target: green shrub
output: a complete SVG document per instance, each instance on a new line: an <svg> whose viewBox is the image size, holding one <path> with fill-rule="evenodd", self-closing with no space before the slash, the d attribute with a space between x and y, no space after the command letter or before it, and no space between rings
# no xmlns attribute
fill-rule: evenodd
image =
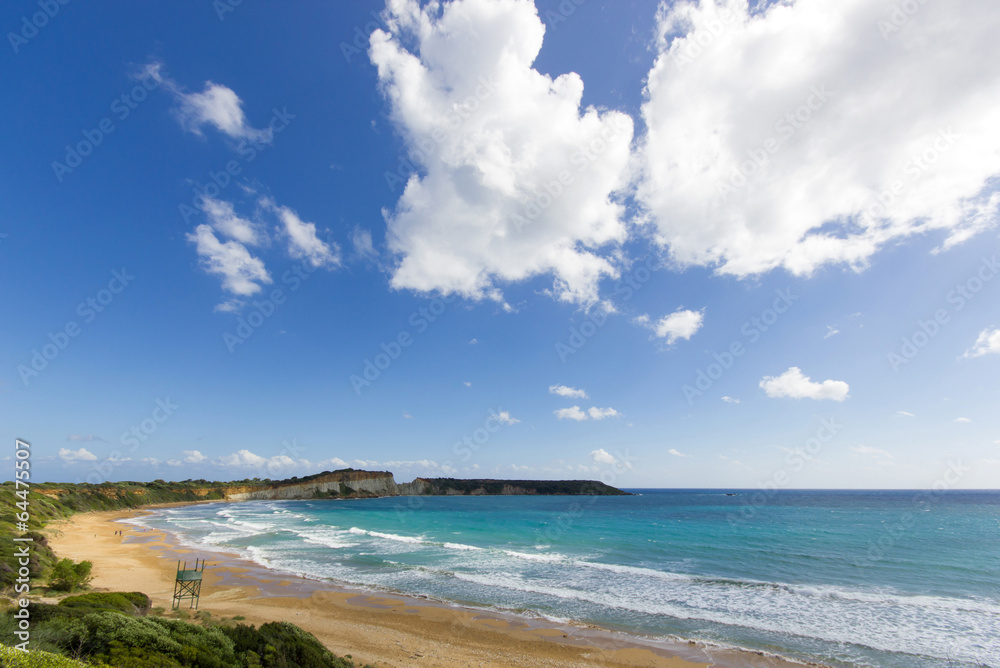
<svg viewBox="0 0 1000 668"><path fill-rule="evenodd" d="M150 610L152 602L146 594L139 592L95 592L67 597L60 601L58 605L65 608L86 609L91 611L110 610L116 611L131 615L144 615Z"/></svg>
<svg viewBox="0 0 1000 668"><path fill-rule="evenodd" d="M196 661L191 662L202 666L231 665L235 658L233 641L217 627L208 628L181 621L162 618L153 620L169 632L171 638L177 641L188 650L196 650ZM216 663L217 660L224 663Z"/></svg>
<svg viewBox="0 0 1000 668"><path fill-rule="evenodd" d="M92 562L86 560L75 564L70 558L62 558L53 568L48 582L52 588L59 591L72 591L86 585L91 579Z"/></svg>
<svg viewBox="0 0 1000 668"><path fill-rule="evenodd" d="M180 653L181 645L167 634L157 620L150 618L142 618L128 617L119 613L107 611L88 614L83 620L89 631L89 635L86 648L89 654L109 654L113 642L118 642L124 647L135 647L145 649L153 653L176 655Z"/></svg>
<svg viewBox="0 0 1000 668"><path fill-rule="evenodd" d="M0 666L7 668L108 668L103 664L86 663L82 661L70 659L59 655L43 651L35 650L23 652L12 647L0 644Z"/></svg>
<svg viewBox="0 0 1000 668"><path fill-rule="evenodd" d="M13 664L0 658L0 668L77 668L77 663L44 663L60 660L57 655L120 668L355 668L351 660L334 656L311 634L290 623L282 622L265 623L258 628L241 624L231 627L215 626L207 627L176 619L138 615L150 605L145 594L134 593L93 593L66 598L57 605L33 603L29 606L32 622L31 648L53 653L36 652L36 663ZM7 611L0 614L0 644L13 645L19 641L14 634L18 621Z"/></svg>
<svg viewBox="0 0 1000 668"><path fill-rule="evenodd" d="M71 617L54 617L42 622L35 622L32 629L31 640L31 646L38 649L61 654L76 659L83 659L85 654L84 649L88 635L88 630L85 624L79 619Z"/></svg>
<svg viewBox="0 0 1000 668"><path fill-rule="evenodd" d="M110 648L109 653L105 658L112 667L119 668L180 668L183 664L168 656L161 654L151 654L146 649L134 647L126 647L122 643L115 641Z"/></svg>
<svg viewBox="0 0 1000 668"><path fill-rule="evenodd" d="M285 622L269 622L257 628L241 624L221 630L233 640L236 652L246 666L260 665L264 668L354 668L353 662L335 656L328 650L311 634L292 624Z"/></svg>

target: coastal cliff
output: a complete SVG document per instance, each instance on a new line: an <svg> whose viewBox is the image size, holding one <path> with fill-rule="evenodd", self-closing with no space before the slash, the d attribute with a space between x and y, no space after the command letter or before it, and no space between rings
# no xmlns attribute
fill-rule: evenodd
<svg viewBox="0 0 1000 668"><path fill-rule="evenodd" d="M376 472L349 470L333 471L306 478L281 481L264 487L245 491L225 492L225 500L234 501L269 499L356 498L399 496L400 492L391 472Z"/></svg>
<svg viewBox="0 0 1000 668"><path fill-rule="evenodd" d="M408 483L396 483L391 472L372 472L347 469L338 471L326 472L308 478L285 480L255 489L226 492L224 499L234 501L272 499L363 498L392 496L455 495L624 495L628 493L598 481L577 480L567 481L430 478L418 478Z"/></svg>
<svg viewBox="0 0 1000 668"><path fill-rule="evenodd" d="M627 495L628 493L598 481L578 480L562 481L528 480L461 479L447 478L416 478L413 482L397 484L400 495L583 495Z"/></svg>
<svg viewBox="0 0 1000 668"><path fill-rule="evenodd" d="M254 479L226 482L212 482L205 480L135 482L75 483L39 483L32 488L34 492L74 511L93 510L107 510L123 507L137 507L155 504L207 500L241 501L256 500L334 499L437 495L447 496L462 495L623 495L628 493L597 481L576 480L568 481L419 478L407 483L396 483L392 472L342 469L299 478L295 477L278 481Z"/></svg>

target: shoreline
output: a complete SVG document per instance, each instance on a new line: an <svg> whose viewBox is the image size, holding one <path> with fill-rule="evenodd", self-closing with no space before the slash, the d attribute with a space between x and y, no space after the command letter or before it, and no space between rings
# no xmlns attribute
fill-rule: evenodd
<svg viewBox="0 0 1000 668"><path fill-rule="evenodd" d="M160 504L130 510L86 512L52 523L45 530L58 556L93 561L93 590L142 591L151 597L154 607L171 608L176 560L204 558L208 561L199 609L218 617L244 616L246 623L259 624L271 621L289 621L314 634L329 649L340 656L351 655L356 662L388 666L410 666L415 659L433 666L511 665L592 666L654 666L668 668L694 668L700 666L771 668L814 665L748 650L710 645L690 640L665 641L633 636L585 623L557 621L474 607L417 596L383 592L274 570L236 554L185 546L175 534L125 521L151 514L155 509L226 501L209 500Z"/></svg>

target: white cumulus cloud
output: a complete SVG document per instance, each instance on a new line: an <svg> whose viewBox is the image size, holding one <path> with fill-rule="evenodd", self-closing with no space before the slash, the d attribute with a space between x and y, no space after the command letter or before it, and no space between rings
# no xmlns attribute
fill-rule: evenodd
<svg viewBox="0 0 1000 668"><path fill-rule="evenodd" d="M964 357L969 358L977 357L988 354L1000 354L1000 328L991 330L986 329L981 332L972 348L965 352Z"/></svg>
<svg viewBox="0 0 1000 668"><path fill-rule="evenodd" d="M945 249L997 224L1000 196L992 179L1000 173L1000 125L995 121L1000 99L1000 14L989 0L919 3L919 10L897 26L889 21L895 5L867 0L794 0L759 5L741 0L682 0L661 6L658 18L659 54L649 76L642 114L649 131L640 144L641 181L636 194L653 219L658 238L679 265L707 265L726 275L747 276L782 267L796 275L808 275L827 263L863 268L878 248L916 234L935 233Z"/></svg>
<svg viewBox="0 0 1000 668"><path fill-rule="evenodd" d="M565 397L574 398L587 398L587 393L583 390L570 387L563 385L553 385L548 388L550 393Z"/></svg>
<svg viewBox="0 0 1000 668"><path fill-rule="evenodd" d="M793 366L779 376L766 376L760 381L759 385L770 398L785 397L797 399L806 398L819 400L828 399L836 401L842 401L848 397L849 385L844 381L826 380L820 383L811 381L809 377L805 376L799 368Z"/></svg>
<svg viewBox="0 0 1000 668"><path fill-rule="evenodd" d="M228 467L239 467L255 468L265 466L268 460L246 449L242 449L234 453L216 458L215 464Z"/></svg>
<svg viewBox="0 0 1000 668"><path fill-rule="evenodd" d="M253 295L260 291L262 284L271 284L272 280L262 260L252 255L242 243L234 240L222 242L216 237L211 226L204 224L197 226L194 232L187 235L189 241L196 244L196 250L202 266L207 272L221 276L224 290L241 297Z"/></svg>
<svg viewBox="0 0 1000 668"><path fill-rule="evenodd" d="M58 456L66 463L70 463L84 461L96 461L98 457L85 448L82 447L77 450L73 450L65 448L59 449Z"/></svg>
<svg viewBox="0 0 1000 668"><path fill-rule="evenodd" d="M288 239L288 251L290 256L295 259L303 259L307 261L314 267L326 267L331 268L339 266L341 262L339 248L335 243L326 243L318 238L315 223L303 221L294 210L286 206L279 205L272 199L263 197L260 201L261 206L274 212L282 223Z"/></svg>
<svg viewBox="0 0 1000 668"><path fill-rule="evenodd" d="M582 421L587 420L587 414L578 406L573 406L569 408L558 409L554 412L558 419L571 419L577 421Z"/></svg>
<svg viewBox="0 0 1000 668"><path fill-rule="evenodd" d="M597 463L602 464L613 464L617 461L615 457L603 449L597 449L590 453L591 458Z"/></svg>
<svg viewBox="0 0 1000 668"><path fill-rule="evenodd" d="M220 233L245 245L257 245L266 237L254 223L236 214L233 204L229 202L205 197L203 205L203 209L214 229Z"/></svg>
<svg viewBox="0 0 1000 668"><path fill-rule="evenodd" d="M617 469L633 469L633 464L628 460L632 459L627 452L624 455L624 459L621 459L601 448L590 452L589 455L595 463L607 466L613 466ZM591 469L594 473L598 471ZM585 469L581 468L581 471Z"/></svg>
<svg viewBox="0 0 1000 668"><path fill-rule="evenodd" d="M501 411L495 414L495 419L502 424L514 424L521 423L519 419L512 417L508 411Z"/></svg>
<svg viewBox="0 0 1000 668"><path fill-rule="evenodd" d="M269 143L272 139L272 132L268 129L258 130L249 125L243 110L242 101L234 91L226 86L207 81L203 91L199 93L189 92L175 81L163 73L162 63L154 62L146 66L144 72L158 82L161 87L173 95L177 103L174 111L182 127L196 134L201 134L201 128L207 124L234 139L245 139L260 143Z"/></svg>
<svg viewBox="0 0 1000 668"><path fill-rule="evenodd" d="M688 458L692 456L679 451L673 448L666 451L671 455L684 458Z"/></svg>
<svg viewBox="0 0 1000 668"><path fill-rule="evenodd" d="M587 411L590 418L594 420L600 420L611 417L617 417L621 414L615 409L610 407L604 408L592 407Z"/></svg>
<svg viewBox="0 0 1000 668"><path fill-rule="evenodd" d="M680 339L689 340L702 326L704 319L704 312L684 309L679 309L674 312L665 316L653 323L646 313L634 319L635 323L652 330L657 338L666 339L666 344L671 345Z"/></svg>
<svg viewBox="0 0 1000 668"><path fill-rule="evenodd" d="M184 463L193 464L200 463L207 460L207 457L199 451L195 450L186 450L182 452Z"/></svg>
<svg viewBox="0 0 1000 668"><path fill-rule="evenodd" d="M618 417L622 414L612 407L601 408L592 406L586 411L582 410L579 406L573 406L569 408L558 409L554 412L558 419L571 419L577 421L584 421L589 419L596 420L601 420L612 417Z"/></svg>
<svg viewBox="0 0 1000 668"><path fill-rule="evenodd" d="M542 46L545 28L533 3L522 0L458 0L421 6L417 0L389 0L387 14L389 32L378 30L371 35L369 57L375 66L393 121L404 140L414 174L401 158L399 171L405 176L389 186L406 186L394 208L383 213L388 227L387 245L398 260L391 278L392 287L502 300L501 284L544 275L553 276L552 292L559 300L588 305L597 301L600 278L619 275L614 253L627 236L619 195L628 186L632 119L621 112L580 109L584 83L575 72L552 78L532 68Z"/></svg>

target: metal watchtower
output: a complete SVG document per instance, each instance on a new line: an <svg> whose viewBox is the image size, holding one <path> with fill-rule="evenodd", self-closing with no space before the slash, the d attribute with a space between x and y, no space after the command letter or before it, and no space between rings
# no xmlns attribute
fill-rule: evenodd
<svg viewBox="0 0 1000 668"><path fill-rule="evenodd" d="M173 597L173 609L177 609L182 599L190 599L190 607L197 609L199 600L203 574L205 566L205 560L196 559L195 569L187 569L187 562L178 561L178 566Z"/></svg>

